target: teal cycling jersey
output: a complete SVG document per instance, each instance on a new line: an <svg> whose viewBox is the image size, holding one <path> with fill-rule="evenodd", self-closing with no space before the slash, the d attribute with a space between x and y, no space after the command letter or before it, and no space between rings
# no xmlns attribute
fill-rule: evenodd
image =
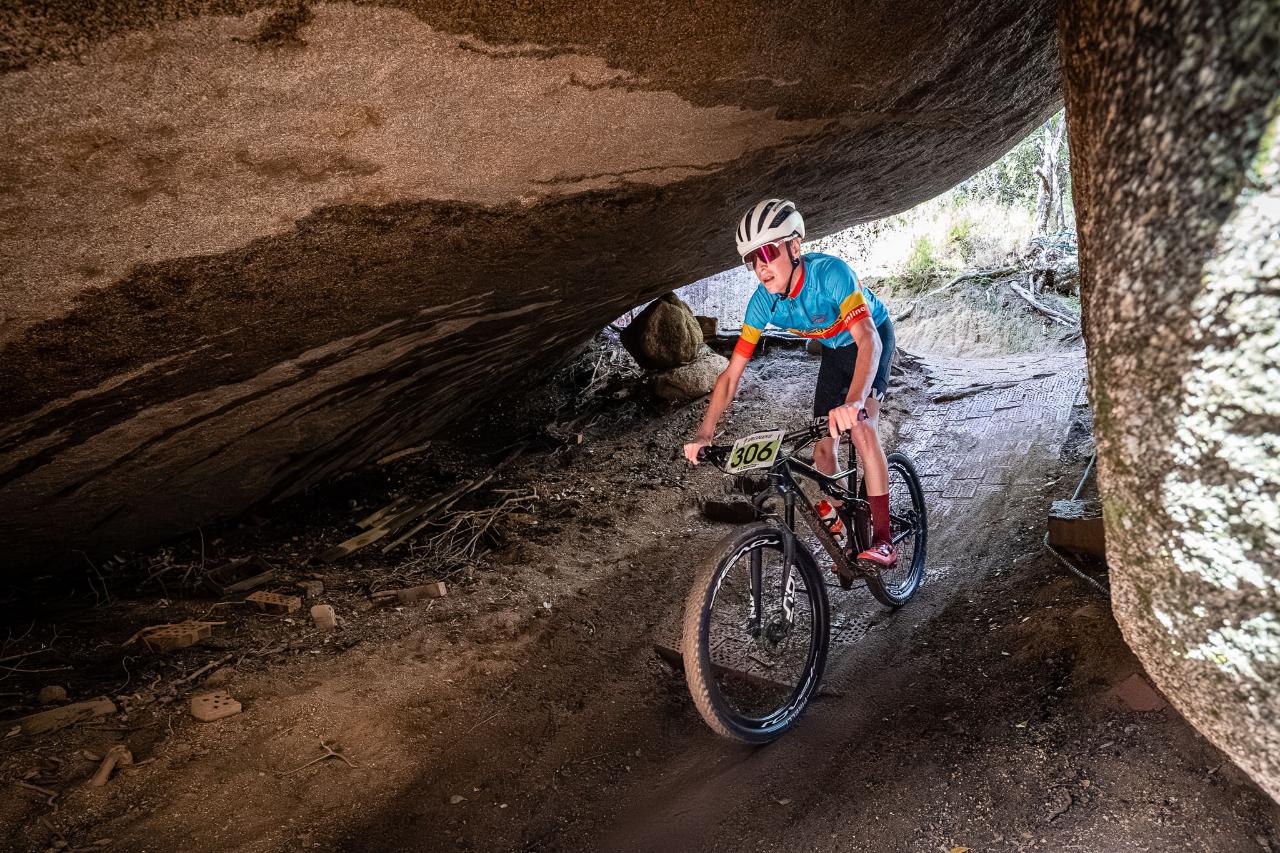
<svg viewBox="0 0 1280 853"><path fill-rule="evenodd" d="M836 348L852 344L851 326L868 316L878 328L890 319L887 309L870 289L862 286L855 272L842 259L822 253L809 253L802 256L804 261L790 298L784 299L768 292L761 283L749 301L735 353L750 358L765 326L772 325L803 337L816 339L827 347Z"/></svg>

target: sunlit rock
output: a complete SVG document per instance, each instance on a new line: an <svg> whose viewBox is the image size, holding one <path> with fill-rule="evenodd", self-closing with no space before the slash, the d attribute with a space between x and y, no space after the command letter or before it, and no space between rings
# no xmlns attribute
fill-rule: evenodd
<svg viewBox="0 0 1280 853"><path fill-rule="evenodd" d="M1212 7L1192 2L1145 3L1069 3L1064 12L1064 70L1082 259L1082 288L1107 543L1116 613L1126 638L1170 702L1274 797L1280 796L1280 415L1280 150L1276 115L1280 110L1280 14L1272 2L1244 2Z"/></svg>

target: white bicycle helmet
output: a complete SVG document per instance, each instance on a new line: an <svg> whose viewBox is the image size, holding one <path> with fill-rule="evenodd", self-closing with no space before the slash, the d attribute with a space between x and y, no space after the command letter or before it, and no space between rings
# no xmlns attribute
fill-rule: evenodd
<svg viewBox="0 0 1280 853"><path fill-rule="evenodd" d="M745 214L740 221L736 234L736 243L739 256L745 259L748 254L761 246L776 241L796 236L803 238L805 233L803 220L792 201L775 199L761 201Z"/></svg>

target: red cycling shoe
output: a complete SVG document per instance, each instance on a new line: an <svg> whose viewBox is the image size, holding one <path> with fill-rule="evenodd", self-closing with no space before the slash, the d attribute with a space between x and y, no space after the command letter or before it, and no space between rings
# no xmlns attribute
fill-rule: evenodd
<svg viewBox="0 0 1280 853"><path fill-rule="evenodd" d="M891 568L896 564L897 558L896 548L892 543L885 541L877 541L871 547L859 554L857 559L870 561L884 568Z"/></svg>

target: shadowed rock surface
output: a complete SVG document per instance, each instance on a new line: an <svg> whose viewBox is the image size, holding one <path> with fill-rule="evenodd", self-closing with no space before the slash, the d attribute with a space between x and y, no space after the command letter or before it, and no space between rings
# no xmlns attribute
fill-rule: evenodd
<svg viewBox="0 0 1280 853"><path fill-rule="evenodd" d="M1055 16L1060 15L1101 478L1118 613L1128 639L1174 704L1270 792L1280 794L1280 650L1276 443L1277 183L1274 123L1264 158L1254 160L1280 88L1280 14L1274 2L1032 2L793 4L780 16L746 4L322 4L273 10L256 4L136 2L99 7L25 0L0 12L0 115L0 400L0 542L8 569L162 539L422 441L484 404L529 386L603 324L638 303L735 263L728 236L737 212L763 195L782 191L803 209L813 237L913 206L987 164L1055 110L1060 96Z"/></svg>
<svg viewBox="0 0 1280 853"><path fill-rule="evenodd" d="M1280 398L1276 366L1280 348L1280 13L1274 2L1224 3L1165 2L1137 11L1124 2L1076 3L1065 7L1063 34L1064 80L1071 131L1090 380L1115 610L1125 637L1171 702L1275 798L1280 796L1280 508Z"/></svg>
<svg viewBox="0 0 1280 853"><path fill-rule="evenodd" d="M909 207L993 160L1056 106L1058 89L1052 3L992 2L960 9L934 2L905 15L895 4L803 4L783 18L736 5L551 4L535 7L319 4L295 11L224 5L139 3L86 13L79 4L18 4L4 12L7 73L0 81L0 174L4 174L0 340L0 538L11 566L159 540L419 442L483 403L527 386L603 324L648 298L734 263L729 233L740 208L779 186L803 206L815 236Z"/></svg>

